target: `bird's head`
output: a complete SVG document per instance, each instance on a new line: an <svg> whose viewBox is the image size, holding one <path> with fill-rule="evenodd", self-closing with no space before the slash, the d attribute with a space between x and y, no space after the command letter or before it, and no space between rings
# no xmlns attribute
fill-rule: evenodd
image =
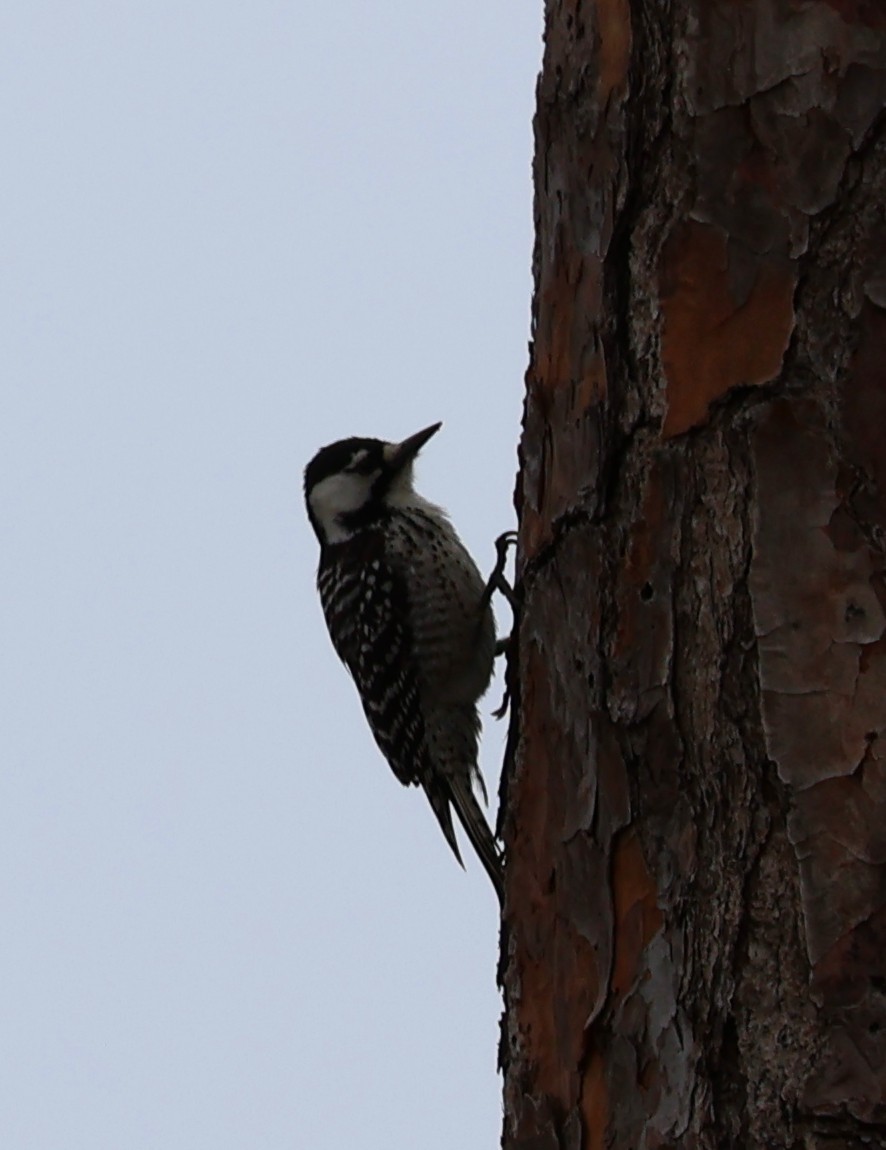
<svg viewBox="0 0 886 1150"><path fill-rule="evenodd" d="M335 442L319 450L305 469L304 486L308 516L321 544L343 542L362 527L370 524L389 507L406 505L418 498L413 487L413 463L420 450L442 425L439 422L396 444L376 439L354 437Z"/></svg>

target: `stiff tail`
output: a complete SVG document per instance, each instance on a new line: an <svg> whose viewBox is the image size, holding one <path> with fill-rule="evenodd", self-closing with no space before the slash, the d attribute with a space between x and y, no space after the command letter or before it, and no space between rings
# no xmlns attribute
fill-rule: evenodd
<svg viewBox="0 0 886 1150"><path fill-rule="evenodd" d="M432 808L447 841L460 865L464 866L455 835L452 818L452 804L471 843L492 882L500 903L503 907L504 893L501 856L469 781L465 779L423 784Z"/></svg>
<svg viewBox="0 0 886 1150"><path fill-rule="evenodd" d="M449 779L452 802L460 821L473 847L493 884L500 904L504 905L504 891L502 857L482 810L472 789L470 779Z"/></svg>
<svg viewBox="0 0 886 1150"><path fill-rule="evenodd" d="M449 789L438 781L425 780L422 784L431 806L445 837L459 864L464 870L464 864L460 853L453 826L451 810Z"/></svg>

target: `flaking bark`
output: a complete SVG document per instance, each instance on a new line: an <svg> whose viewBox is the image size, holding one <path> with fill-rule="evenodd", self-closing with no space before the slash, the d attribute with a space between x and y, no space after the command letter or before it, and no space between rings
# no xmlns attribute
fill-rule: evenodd
<svg viewBox="0 0 886 1150"><path fill-rule="evenodd" d="M886 7L857 0L663 2L549 0L535 127L535 293L518 496L522 606L513 669L515 692L501 821L509 857L501 974L506 1000L503 1042L506 1150L681 1147L828 1148L886 1146L886 137Z"/></svg>

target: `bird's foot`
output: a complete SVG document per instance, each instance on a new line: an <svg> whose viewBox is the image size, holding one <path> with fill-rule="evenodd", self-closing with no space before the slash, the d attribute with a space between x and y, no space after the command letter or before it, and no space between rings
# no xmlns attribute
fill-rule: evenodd
<svg viewBox="0 0 886 1150"><path fill-rule="evenodd" d="M506 684L503 694L501 704L491 712L492 716L497 720L501 720L506 714L509 708L511 699L511 693L510 686Z"/></svg>
<svg viewBox="0 0 886 1150"><path fill-rule="evenodd" d="M496 564L488 580L482 596L481 602L484 610L491 600L493 593L497 590L507 599L513 610L517 611L518 603L516 592L504 574L507 558L508 549L517 543L517 531L510 530L503 533L496 539L495 546L497 557Z"/></svg>

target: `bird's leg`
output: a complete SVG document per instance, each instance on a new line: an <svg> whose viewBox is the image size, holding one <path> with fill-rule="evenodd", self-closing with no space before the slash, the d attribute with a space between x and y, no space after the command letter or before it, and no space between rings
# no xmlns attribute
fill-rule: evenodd
<svg viewBox="0 0 886 1150"><path fill-rule="evenodd" d="M499 591L508 601L512 609L515 613L518 607L516 592L504 574L509 546L516 545L517 539L517 531L506 531L497 538L495 544L497 556L496 564L486 584L481 599L481 609L485 609L490 602L494 591Z"/></svg>
<svg viewBox="0 0 886 1150"><path fill-rule="evenodd" d="M498 537L495 544L497 556L496 564L483 592L481 603L484 610L491 600L492 594L497 590L506 598L515 616L518 609L518 595L504 574L509 546L516 545L518 532L508 531ZM501 705L491 713L500 720L507 711L510 700L510 683L507 683ZM509 637L496 641L495 652L496 658L509 652L513 638L513 632Z"/></svg>

